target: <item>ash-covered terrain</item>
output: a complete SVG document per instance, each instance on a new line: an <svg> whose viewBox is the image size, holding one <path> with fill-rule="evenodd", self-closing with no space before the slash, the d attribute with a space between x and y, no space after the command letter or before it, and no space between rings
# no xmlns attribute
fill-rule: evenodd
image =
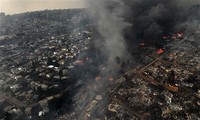
<svg viewBox="0 0 200 120"><path fill-rule="evenodd" d="M104 0L87 3L91 6L87 9L49 10L10 15L0 14L0 98L0 119L5 120L16 120L21 119L33 120L48 119L52 120L56 119L61 120L165 120L171 119L192 120L196 120L200 119L200 49L199 41L200 37L200 5L186 6L179 4L172 0L148 0L134 1L123 0Z"/></svg>

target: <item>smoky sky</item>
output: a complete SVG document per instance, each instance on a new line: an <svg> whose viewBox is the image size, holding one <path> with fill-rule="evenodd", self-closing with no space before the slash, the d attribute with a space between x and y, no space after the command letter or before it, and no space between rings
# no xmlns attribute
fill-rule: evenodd
<svg viewBox="0 0 200 120"><path fill-rule="evenodd" d="M122 55L126 54L127 55L125 51L129 49L134 50L138 47L137 45L141 42L145 42L151 45L161 46L161 40L163 35L168 35L172 34L176 32L184 32L187 28L198 25L199 21L199 9L190 11L191 6L200 4L200 0L140 0L103 0L99 1L92 1L88 2L88 5L92 14L91 17L97 24L97 29L102 37L104 39L96 40L98 45L102 44L102 40L106 52L113 60L115 56L125 57ZM123 46L125 47L119 47L119 45ZM121 53L121 56L118 54ZM193 28L196 30L197 28Z"/></svg>
<svg viewBox="0 0 200 120"><path fill-rule="evenodd" d="M122 68L115 67L124 62L127 66L130 62L137 64L137 61L140 61L140 51L139 44L142 42L149 45L154 46L159 49L163 47L161 43L165 40L161 39L163 35L171 35L178 32L183 32L185 39L192 39L198 43L200 37L197 31L200 31L200 0L88 0L87 5L89 9L90 16L92 20L95 24L95 28L98 34L97 38L94 38L94 46L104 54L105 59L104 63L106 63L105 67L108 69L105 74L112 75L113 69L115 73ZM105 93L107 87L103 86L100 89ZM91 95L97 94L91 89ZM102 82L102 84L107 86L107 82ZM115 59L119 57L117 65ZM195 36L197 37L190 37ZM98 93L101 94L101 92Z"/></svg>
<svg viewBox="0 0 200 120"><path fill-rule="evenodd" d="M81 8L85 7L84 0L0 0L0 12L5 12L7 14L12 14L25 12L30 11L35 11L49 9L60 9L77 8Z"/></svg>
<svg viewBox="0 0 200 120"><path fill-rule="evenodd" d="M87 0L0 0L0 11L2 12L6 12L7 14L11 14L24 12L31 11L39 10L50 9L58 9L75 8L82 8L89 7L87 3L87 5L85 4ZM178 0L181 2L178 2L180 5L185 6L191 5L198 4L200 3L200 0Z"/></svg>
<svg viewBox="0 0 200 120"><path fill-rule="evenodd" d="M84 86L87 88L93 86L99 89L97 93L93 88L88 91L89 97L87 98L95 98L96 94L101 95L107 93L108 89L106 88L111 87L105 76L114 76L117 74L119 74L123 67L122 63L124 63L129 66L129 65L133 68L134 66L128 63L137 63L137 59L134 55L139 53L138 44L142 41L149 43L154 45L159 43L163 34L169 34L183 30L182 32L190 31L193 28L195 32L200 27L196 27L199 23L199 17L198 7L192 10L192 11L186 8L199 1L194 1L194 2L190 0L182 2L180 2L184 0L88 0L87 5L89 9L89 13L92 21L95 23L95 31L97 31L97 35L93 38L94 44L97 50L104 54L100 57L106 57L98 61L103 62L104 71L101 68L98 64L95 68L100 70L100 75L106 80L101 80L96 83L92 81L95 85L87 84ZM93 108L90 112L96 112L96 109L104 110L104 104L98 108ZM80 113L85 109L84 105L89 102L86 100L79 106L82 106ZM105 105L108 100L105 94L104 99ZM83 118L82 113L79 118Z"/></svg>
<svg viewBox="0 0 200 120"><path fill-rule="evenodd" d="M180 0L178 1L179 5L184 6L188 6L200 4L200 0Z"/></svg>

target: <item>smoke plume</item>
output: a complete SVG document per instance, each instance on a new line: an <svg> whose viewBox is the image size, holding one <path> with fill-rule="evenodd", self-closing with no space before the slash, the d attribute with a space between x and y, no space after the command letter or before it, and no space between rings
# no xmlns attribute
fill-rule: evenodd
<svg viewBox="0 0 200 120"><path fill-rule="evenodd" d="M182 2L181 0L89 0L88 5L91 18L95 24L96 30L99 35L97 38L94 38L94 44L95 48L103 54L104 59L99 59L105 63L108 70L104 71L100 71L102 79L107 78L104 76L115 73L119 70L119 64L121 64L125 61L129 60L133 61L134 53L138 53L137 50L140 42L144 42L151 45L159 46L163 34L172 34L175 32L182 32L190 34L199 31L200 12L200 6L189 8L192 6L187 6L187 1ZM102 95L105 102L108 97L109 96L104 94L108 91L107 88L109 83L108 80L100 80L93 82L85 84L86 91L87 97L78 104L82 104L80 108L81 112L80 119L85 115L85 111L81 110L88 108L87 104L94 99L98 95ZM94 106L92 112L97 111ZM192 4L193 0L189 0L190 4ZM95 66L97 68L101 70L101 67ZM102 108L96 108L99 109L104 109Z"/></svg>
<svg viewBox="0 0 200 120"><path fill-rule="evenodd" d="M192 40L193 41L199 45L200 43L200 2L199 0L199 4L191 6L192 7L189 7L182 12L181 19L176 26L176 29L180 29L183 30L188 39Z"/></svg>
<svg viewBox="0 0 200 120"><path fill-rule="evenodd" d="M123 31L127 28L131 27L131 24L125 21L123 17L126 11L125 9L127 6L120 0L101 0L96 1L91 1L90 4L90 12L92 17L96 23L97 29L101 37L99 39L95 40L96 46L105 56L107 60L106 64L112 69L116 66L115 63L116 58L120 58L119 63L121 60L125 60L128 59L129 55L128 55L126 43L125 39L123 35Z"/></svg>
<svg viewBox="0 0 200 120"><path fill-rule="evenodd" d="M192 5L196 4L200 4L200 1L196 0L192 0L188 1L184 0L100 0L97 0L88 2L92 18L97 24L97 29L102 37L100 40L96 40L96 45L104 51L108 57L108 61L112 61L114 57L118 56L123 58L127 53L131 54L137 52L137 47L140 42L144 42L150 45L160 46L161 42L162 35L171 34L175 32L180 32L180 30L185 30L191 27L195 30L199 28L195 28L196 24L199 23L199 17L194 17L191 13L195 14L195 16L199 16L199 8L192 11L188 10Z"/></svg>
<svg viewBox="0 0 200 120"><path fill-rule="evenodd" d="M102 38L100 40L96 40L96 45L107 55L108 59L108 63L113 63L114 58L118 56L122 59L135 50L136 50L137 46L140 41L144 41L150 44L158 44L160 39L163 34L167 33L172 30L175 23L175 19L177 18L178 8L175 0L130 0L103 0L99 1L90 1L89 4L92 17L97 24L97 29Z"/></svg>

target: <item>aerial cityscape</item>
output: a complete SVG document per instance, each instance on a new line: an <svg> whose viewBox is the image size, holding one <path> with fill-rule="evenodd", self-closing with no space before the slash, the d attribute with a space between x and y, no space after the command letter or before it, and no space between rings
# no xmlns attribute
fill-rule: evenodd
<svg viewBox="0 0 200 120"><path fill-rule="evenodd" d="M0 120L108 120L200 120L200 14L200 3L196 2L187 6L178 0L165 0L161 1L157 0L135 0L131 1L127 0L101 0L87 3L89 8L77 8L33 11L8 15L2 11L0 14Z"/></svg>

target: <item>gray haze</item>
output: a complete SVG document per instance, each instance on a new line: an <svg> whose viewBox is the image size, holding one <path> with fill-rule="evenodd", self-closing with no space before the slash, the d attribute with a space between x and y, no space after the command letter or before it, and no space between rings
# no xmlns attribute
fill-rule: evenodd
<svg viewBox="0 0 200 120"><path fill-rule="evenodd" d="M77 8L83 8L85 7L84 0L0 0L0 12L5 12L7 14L12 14L25 12L29 11L35 11L49 9L60 9Z"/></svg>
<svg viewBox="0 0 200 120"><path fill-rule="evenodd" d="M0 0L0 12L6 12L8 14L12 14L24 12L31 11L41 10L48 9L58 9L75 8L81 8L90 6L89 4L85 4L87 0ZM178 0L181 2L179 2L182 6L186 6L190 5L199 4L200 2L200 0ZM92 2L96 1L100 1L98 0L92 0Z"/></svg>
<svg viewBox="0 0 200 120"><path fill-rule="evenodd" d="M190 35L194 32L199 31L200 27L200 18L199 7L195 7L189 8L193 5L197 5L200 1L198 0L136 0L90 0L87 3L90 12L91 18L96 24L96 28L101 37L95 39L95 46L103 52L107 58L105 62L106 63L106 68L109 69L105 74L107 75L114 74L111 72L116 72L120 69L116 67L116 57L120 57L121 61L125 61L130 58L137 49L138 43L141 39L159 46L160 37L164 34L167 34L181 31L185 33L188 33L186 37L190 37L192 39ZM99 89L93 89L89 83L85 86L90 88L88 92L90 98L95 98L95 96L99 94L101 95L106 93L109 82L105 80L98 82L93 82L95 87ZM82 103L82 109L86 109L84 105L89 102L87 100ZM104 96L105 104L108 96ZM94 107L93 112L97 111ZM196 42L200 40L195 38ZM134 61L134 58L131 58L131 61ZM82 113L80 118L83 118Z"/></svg>
<svg viewBox="0 0 200 120"><path fill-rule="evenodd" d="M178 3L183 6L189 6L193 5L200 4L200 0L179 0Z"/></svg>
<svg viewBox="0 0 200 120"><path fill-rule="evenodd" d="M200 20L194 17L199 15L198 10L194 11L188 11L188 8L193 5L200 4L200 0L98 0L92 1L94 0L89 0L88 4L90 11L92 19L97 23L97 29L102 37L96 40L97 45L100 49L104 51L108 58L108 64L113 63L113 61L117 56L122 59L126 59L126 56L129 56L127 50L131 49L132 52L137 46L136 44L142 40L155 45L160 46L159 42L163 34L169 34L175 32L179 32L179 31L196 25ZM189 14L194 13L194 16Z"/></svg>
<svg viewBox="0 0 200 120"><path fill-rule="evenodd" d="M123 36L123 32L125 29L126 28L131 26L131 24L127 22L126 23L122 17L125 13L126 15L125 11L126 5L122 2L119 0L98 0L100 1L90 2L89 6L91 7L90 10L91 15L93 19L97 22L97 29L100 34L102 38L103 39L100 39L96 40L96 44L99 49L106 55L107 59L107 65L111 67L112 70L115 65L116 65L115 60L116 57L120 57L123 60L127 59L129 56L126 48L125 40ZM108 10L108 8L112 6L110 3L114 3L115 7L112 8L112 10Z"/></svg>

